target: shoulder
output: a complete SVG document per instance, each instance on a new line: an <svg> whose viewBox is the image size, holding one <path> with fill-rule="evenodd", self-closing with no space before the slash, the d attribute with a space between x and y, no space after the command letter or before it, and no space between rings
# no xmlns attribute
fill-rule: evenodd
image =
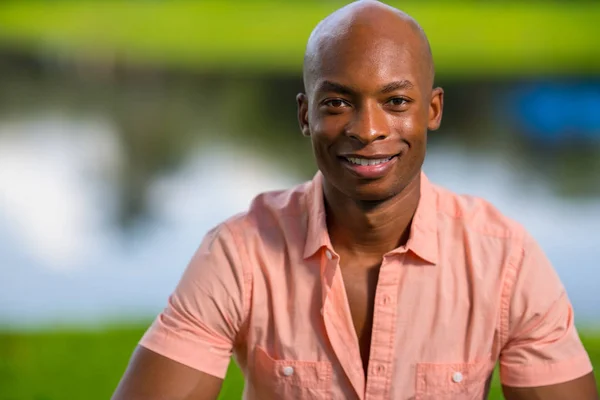
<svg viewBox="0 0 600 400"><path fill-rule="evenodd" d="M281 230L292 225L304 224L306 221L308 208L307 201L307 195L311 187L310 181L292 187L288 189L264 192L259 194L253 198L249 207L246 211L236 214L224 221L215 229L222 230L226 230L236 237L252 235L261 235L268 231Z"/></svg>
<svg viewBox="0 0 600 400"><path fill-rule="evenodd" d="M440 186L432 184L432 188L436 196L438 216L451 224L459 225L475 234L482 236L493 237L511 242L517 242L522 243L527 235L526 229L520 223L504 214L495 206L487 200L481 197L465 194L458 194Z"/></svg>

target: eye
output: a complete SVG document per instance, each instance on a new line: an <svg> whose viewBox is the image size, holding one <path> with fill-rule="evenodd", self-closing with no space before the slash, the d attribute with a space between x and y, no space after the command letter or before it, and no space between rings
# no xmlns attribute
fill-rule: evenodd
<svg viewBox="0 0 600 400"><path fill-rule="evenodd" d="M397 97L390 99L388 102L391 106L395 108L399 108L405 106L408 102L408 100L404 98L398 97Z"/></svg>
<svg viewBox="0 0 600 400"><path fill-rule="evenodd" d="M328 99L330 100L326 100L323 104L328 107L332 108L337 109L349 106L349 104L343 100L341 99Z"/></svg>

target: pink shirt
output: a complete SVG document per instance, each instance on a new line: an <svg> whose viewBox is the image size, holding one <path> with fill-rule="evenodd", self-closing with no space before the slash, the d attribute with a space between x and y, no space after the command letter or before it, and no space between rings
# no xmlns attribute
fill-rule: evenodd
<svg viewBox="0 0 600 400"><path fill-rule="evenodd" d="M232 354L246 376L244 399L481 399L486 391L486 382L499 360L501 383L511 386L542 386L568 381L589 373L593 368L575 329L572 308L560 280L538 245L520 225L500 214L493 206L478 198L457 195L431 184L423 174L420 199L407 244L384 255L376 291L371 350L366 380L361 361L358 341L352 322L337 255L327 234L322 189L322 176L319 172L313 180L290 190L258 195L248 212L232 217L207 234L166 306L139 344L181 363L217 377L224 377Z"/></svg>

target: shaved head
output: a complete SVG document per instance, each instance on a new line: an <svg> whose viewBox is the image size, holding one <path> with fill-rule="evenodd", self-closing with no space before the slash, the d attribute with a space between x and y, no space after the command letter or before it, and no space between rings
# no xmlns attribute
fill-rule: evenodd
<svg viewBox="0 0 600 400"><path fill-rule="evenodd" d="M335 202L344 199L361 202L361 207L401 197L401 193L418 193L419 173L425 157L428 131L437 130L440 125L443 107L443 88L433 88L434 68L429 43L423 31L416 21L405 13L377 1L364 0L354 2L334 12L319 23L310 36L306 49L303 73L305 92L297 94L298 116L301 132L310 138L317 163L324 176L324 190L329 201Z"/></svg>
<svg viewBox="0 0 600 400"><path fill-rule="evenodd" d="M367 48L378 42L387 41L412 53L415 60L424 73L425 84L432 87L434 78L434 65L430 45L424 31L416 21L406 13L378 1L368 0L362 0L351 3L329 15L317 25L310 35L307 45L304 59L303 78L306 91L310 91L315 78L328 58L335 57L343 47L352 46L362 46Z"/></svg>

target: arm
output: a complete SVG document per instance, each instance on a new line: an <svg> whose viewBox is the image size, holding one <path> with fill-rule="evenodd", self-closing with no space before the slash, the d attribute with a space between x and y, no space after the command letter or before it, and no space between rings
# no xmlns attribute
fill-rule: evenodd
<svg viewBox="0 0 600 400"><path fill-rule="evenodd" d="M143 347L139 346L136 350L121 382L111 400L147 400L151 399L172 400L217 400L223 380L179 363Z"/></svg>
<svg viewBox="0 0 600 400"><path fill-rule="evenodd" d="M599 399L593 372L579 378L563 383L552 385L536 387L531 387L523 388L503 386L503 392L506 400L564 400L568 399L597 400Z"/></svg>
<svg viewBox="0 0 600 400"><path fill-rule="evenodd" d="M246 313L244 302L247 281L232 233L224 224L208 233L187 268L164 310L156 319L141 340L114 395L112 400L179 400L196 399L205 400L217 398L230 361L235 343Z"/></svg>
<svg viewBox="0 0 600 400"><path fill-rule="evenodd" d="M598 400L598 394L589 358L581 342L575 327L572 307L562 283L539 246L530 236L526 235L512 274L508 276L513 288L508 299L508 312L503 324L504 335L507 339L500 355L500 373L504 394L507 400Z"/></svg>

